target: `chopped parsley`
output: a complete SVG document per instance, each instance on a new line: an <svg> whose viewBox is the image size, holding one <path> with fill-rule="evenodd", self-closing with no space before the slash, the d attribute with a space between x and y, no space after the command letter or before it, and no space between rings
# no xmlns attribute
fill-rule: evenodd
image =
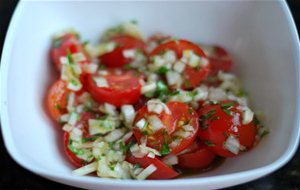
<svg viewBox="0 0 300 190"><path fill-rule="evenodd" d="M210 141L206 140L204 142L207 146L212 147L216 145Z"/></svg>
<svg viewBox="0 0 300 190"><path fill-rule="evenodd" d="M185 88L190 88L191 86L189 81L185 80L184 79L184 84Z"/></svg>
<svg viewBox="0 0 300 190"><path fill-rule="evenodd" d="M168 95L173 96L177 95L181 92L177 90L172 92L171 93L170 91Z"/></svg>
<svg viewBox="0 0 300 190"><path fill-rule="evenodd" d="M168 144L164 143L162 146L160 153L163 155L166 155L170 153L170 148L169 150Z"/></svg>
<svg viewBox="0 0 300 190"><path fill-rule="evenodd" d="M67 53L67 57L69 64L73 64L73 60L71 52L69 48L68 47L66 51Z"/></svg>
<svg viewBox="0 0 300 190"><path fill-rule="evenodd" d="M204 114L204 116L205 119L209 119L216 114L216 110L212 109L213 110L209 110L206 114L205 116Z"/></svg>
<svg viewBox="0 0 300 190"><path fill-rule="evenodd" d="M82 142L84 143L87 142L94 141L100 137L97 136L95 137L86 137L82 138Z"/></svg>
<svg viewBox="0 0 300 190"><path fill-rule="evenodd" d="M122 67L127 70L133 69L132 68L132 66L130 64L126 64Z"/></svg>
<svg viewBox="0 0 300 190"><path fill-rule="evenodd" d="M269 134L269 131L265 130L260 134L260 138L262 138Z"/></svg>
<svg viewBox="0 0 300 190"><path fill-rule="evenodd" d="M222 109L224 113L225 113L230 116L232 116L232 111L231 111L227 109Z"/></svg>
<svg viewBox="0 0 300 190"><path fill-rule="evenodd" d="M133 168L134 170L142 167L141 166L140 164L139 164L134 164Z"/></svg>
<svg viewBox="0 0 300 190"><path fill-rule="evenodd" d="M101 64L99 64L99 69L105 69L107 67L105 65Z"/></svg>
<svg viewBox="0 0 300 190"><path fill-rule="evenodd" d="M222 110L223 109L227 109L233 106L234 106L234 102L228 102L230 103L225 103L221 105Z"/></svg>
<svg viewBox="0 0 300 190"><path fill-rule="evenodd" d="M159 74L164 74L168 72L169 70L167 67L163 66L161 66L157 72Z"/></svg>
<svg viewBox="0 0 300 190"><path fill-rule="evenodd" d="M60 104L55 104L54 106L56 109L61 110L62 108Z"/></svg>
<svg viewBox="0 0 300 190"><path fill-rule="evenodd" d="M217 101L209 101L210 106L211 105L216 105L220 103Z"/></svg>

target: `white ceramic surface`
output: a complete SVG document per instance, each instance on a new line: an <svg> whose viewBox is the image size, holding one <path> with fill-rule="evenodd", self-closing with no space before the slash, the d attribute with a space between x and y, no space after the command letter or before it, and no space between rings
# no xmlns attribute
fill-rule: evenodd
<svg viewBox="0 0 300 190"><path fill-rule="evenodd" d="M271 1L196 2L85 2L81 1L71 2L41 2L37 1L27 2L21 1L16 9L7 34L1 62L1 116L2 130L6 146L11 156L22 166L33 172L55 181L79 187L93 189L163 189L214 189L242 183L261 177L279 168L287 162L296 151L299 139L299 41L293 20L285 2ZM143 181L103 179L91 176L77 177L71 175L72 167L64 157L61 148L61 135L53 126L43 106L44 98L48 87L54 80L55 76L47 57L52 34L65 28L74 27L82 34L82 38L97 41L101 31L111 25L136 18L147 35L156 31L160 31L208 44L219 44L229 50L233 54L235 61L234 71L241 78L253 101L253 105L256 109L264 112L268 118L266 124L271 130L271 134L267 137L254 149L236 158L227 159L223 165L212 171L193 177L159 181Z"/></svg>

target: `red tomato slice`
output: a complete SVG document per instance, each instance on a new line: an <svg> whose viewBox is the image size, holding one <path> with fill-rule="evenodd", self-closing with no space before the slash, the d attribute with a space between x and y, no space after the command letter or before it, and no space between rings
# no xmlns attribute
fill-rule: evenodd
<svg viewBox="0 0 300 190"><path fill-rule="evenodd" d="M146 106L142 107L136 114L133 131L136 138L140 143L142 137L147 136L147 146L151 147L159 151L164 155L171 153L176 154L180 152L190 145L196 137L198 129L198 116L196 112L191 108L185 104L180 102L169 102L166 104L171 111L171 115L167 114L163 111L160 115L151 112L149 113ZM163 124L164 124L165 128L159 130L154 133L146 133L139 128L135 126L136 123L146 116L150 115L157 115L160 119ZM178 132L183 130L183 125L188 123L192 128L187 137L183 138L178 136ZM175 141L174 139L178 139Z"/></svg>
<svg viewBox="0 0 300 190"><path fill-rule="evenodd" d="M61 70L61 67L60 58L64 56L64 57L67 56L67 50L69 49L71 54L76 53L82 53L85 55L86 59L87 60L80 63L81 64L85 64L90 63L90 59L88 55L84 52L83 48L78 38L75 34L68 33L57 39L55 40L52 47L50 52L51 58L54 63L59 71Z"/></svg>
<svg viewBox="0 0 300 190"><path fill-rule="evenodd" d="M112 38L111 41L117 43L118 47L113 50L112 52L106 53L100 56L99 58L100 62L108 67L120 67L126 64L128 64L133 60L130 58L125 58L123 54L124 50L135 49L139 49L144 52L145 52L145 43L141 40L137 38L130 36L118 36Z"/></svg>
<svg viewBox="0 0 300 190"><path fill-rule="evenodd" d="M87 88L93 98L100 103L106 102L115 105L116 107L120 107L125 104L134 104L138 102L140 96L141 86L140 81L141 77L136 75L136 73L132 71L128 71L117 69L107 70L109 75L101 75L97 74L88 76L87 83ZM101 76L106 79L110 87L98 87L95 82L93 77Z"/></svg>
<svg viewBox="0 0 300 190"><path fill-rule="evenodd" d="M87 161L81 159L76 156L76 154L71 151L68 146L69 146L69 134L70 133L66 132L64 134L64 148L66 155L68 159L73 165L77 167L81 167L89 163L85 162ZM89 119L93 119L97 117L97 114L95 113L87 112L83 112L81 113L80 114L80 119L77 123L77 125L82 125L83 137L86 138L93 138L93 136L89 135L88 130L88 121Z"/></svg>
<svg viewBox="0 0 300 190"><path fill-rule="evenodd" d="M180 174L178 173L170 167L157 158L151 158L146 156L141 158L137 158L131 155L127 154L126 159L129 162L133 164L137 164L141 165L142 168L145 168L152 164L157 168L151 175L146 178L148 179L169 179L177 177Z"/></svg>
<svg viewBox="0 0 300 190"><path fill-rule="evenodd" d="M208 147L212 151L221 156L226 157L232 157L237 155L224 148L224 144L229 136L232 136L239 140L240 145L241 145L247 149L249 149L253 147L255 141L255 137L257 133L257 129L253 121L246 125L242 125L242 113L237 107L239 106L238 103L229 101L223 101L214 105L208 104L204 105L198 112L200 117L200 126L199 137ZM227 107L227 109L224 108Z"/></svg>
<svg viewBox="0 0 300 190"><path fill-rule="evenodd" d="M217 46L213 46L213 51L210 51L210 54L207 55L210 61L211 68L210 73L210 75L215 75L220 71L222 71L227 72L231 70L233 62L232 58L226 50L221 47Z"/></svg>
<svg viewBox="0 0 300 190"><path fill-rule="evenodd" d="M205 54L201 48L195 44L189 41L185 40L175 40L171 41L168 41L164 43L163 43L154 49L150 54L150 56L154 56L159 54L164 51L169 50L173 50L176 54L179 60L182 56L184 50L191 50L196 54L202 57L206 58ZM199 85L201 81L205 79L209 72L209 63L208 66L199 68L193 68L187 65L183 73L184 83L185 85L182 86L183 89L191 89L198 86Z"/></svg>
<svg viewBox="0 0 300 190"><path fill-rule="evenodd" d="M190 147L186 148L191 150L190 151L184 154L178 156L178 166L182 168L193 169L200 169L208 167L213 161L215 159L216 155L216 154L211 151L202 143L200 143L196 141L193 142L191 149Z"/></svg>
<svg viewBox="0 0 300 190"><path fill-rule="evenodd" d="M66 109L67 105L67 97L71 90L67 89L67 83L61 80L57 80L52 86L49 91L47 99L47 103L48 109L52 118L57 121L59 121L60 117L68 111Z"/></svg>

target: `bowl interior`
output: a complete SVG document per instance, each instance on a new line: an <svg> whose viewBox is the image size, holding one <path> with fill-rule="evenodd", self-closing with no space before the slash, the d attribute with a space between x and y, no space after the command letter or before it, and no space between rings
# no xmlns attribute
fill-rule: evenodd
<svg viewBox="0 0 300 190"><path fill-rule="evenodd" d="M263 167L281 159L281 156L292 151L291 146L297 142L298 92L298 55L295 49L295 39L291 34L291 26L283 10L283 3L273 2L160 2L77 2L21 2L12 27L10 38L5 42L10 44L6 51L7 77L5 81L6 89L2 93L8 108L7 120L10 126L3 126L7 146L11 154L22 164L34 171L71 176L72 167L65 158L62 149L62 133L50 120L44 105L47 89L58 77L48 58L48 53L51 42L51 36L55 33L64 29L72 27L80 32L82 40L98 41L101 33L104 29L115 24L133 19L138 20L140 26L147 36L155 32L163 32L206 44L217 44L226 48L233 55L235 63L234 71L241 79L245 88L249 93L254 109L265 113L267 119L265 125L269 127L271 132L256 148L235 158L228 159L219 167L209 172L189 177L194 178L209 176L216 176L246 171ZM94 177L86 177L82 180Z"/></svg>

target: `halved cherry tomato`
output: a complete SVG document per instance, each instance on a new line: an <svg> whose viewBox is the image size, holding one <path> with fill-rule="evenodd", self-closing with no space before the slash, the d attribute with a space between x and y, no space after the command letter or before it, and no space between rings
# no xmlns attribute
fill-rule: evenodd
<svg viewBox="0 0 300 190"><path fill-rule="evenodd" d="M52 61L53 61L59 71L61 70L61 66L60 59L62 57L66 57L67 55L67 50L69 49L71 54L76 53L82 53L85 55L86 59L86 60L81 62L80 64L85 64L90 63L90 59L83 49L83 48L78 38L75 34L69 33L68 33L55 40L52 47L50 52Z"/></svg>
<svg viewBox="0 0 300 190"><path fill-rule="evenodd" d="M106 102L115 105L116 107L120 107L125 104L134 104L138 102L140 96L141 86L140 81L141 77L136 75L138 74L133 71L128 71L117 69L111 69L107 70L108 74L104 75L97 74L88 76L87 83L87 88L93 98L100 103ZM106 78L109 87L98 87L94 81L94 77L100 77Z"/></svg>
<svg viewBox="0 0 300 190"><path fill-rule="evenodd" d="M202 107L198 112L200 117L200 126L199 137L208 147L212 151L221 156L226 157L232 157L237 155L232 152L227 149L229 148L225 148L224 144L229 137L231 136L238 139L241 149L249 149L253 147L255 141L255 137L257 133L257 129L253 121L246 125L242 124L242 111L238 107L238 103L230 101L222 101L216 104L207 104Z"/></svg>
<svg viewBox="0 0 300 190"><path fill-rule="evenodd" d="M58 80L52 85L49 91L47 99L47 103L48 109L52 118L57 121L59 121L60 117L68 111L66 110L67 104L67 97L70 92L70 91L67 87L67 83L61 80Z"/></svg>
<svg viewBox="0 0 300 190"><path fill-rule="evenodd" d="M185 150L189 150L187 152L183 154L178 156L178 166L182 168L193 169L199 169L204 168L208 166L212 163L216 156L216 154L209 150L204 144L197 141L195 141Z"/></svg>
<svg viewBox="0 0 300 190"><path fill-rule="evenodd" d="M152 164L157 168L151 175L146 178L148 179L169 179L177 177L179 174L177 172L157 158L151 158L147 156L145 156L141 158L137 158L132 155L131 156L129 152L126 157L126 160L131 163L133 164L137 164L141 165L142 168L145 168Z"/></svg>
<svg viewBox="0 0 300 190"><path fill-rule="evenodd" d="M143 52L145 52L145 43L141 40L137 38L130 36L120 36L112 37L111 42L115 42L118 46L112 51L104 54L99 57L100 62L108 67L121 67L126 64L129 64L132 60L132 58L126 58L124 55L124 51L134 49L134 50L138 49L142 51Z"/></svg>
<svg viewBox="0 0 300 190"><path fill-rule="evenodd" d="M212 50L211 51L207 51L208 53L207 55L210 61L211 68L210 73L210 75L215 75L220 71L222 71L227 72L231 70L233 62L232 58L229 54L224 48L217 46L213 46L208 48L212 48Z"/></svg>
<svg viewBox="0 0 300 190"><path fill-rule="evenodd" d="M77 167L81 167L87 164L89 164L84 160L83 160L76 156L76 154L71 151L69 147L70 140L69 138L69 134L70 133L66 132L64 134L64 150L68 159L73 165ZM86 138L93 138L93 136L89 135L88 130L88 121L89 119L93 119L97 117L97 114L95 113L87 112L83 112L81 113L80 114L80 119L77 123L77 126L82 125L81 129L83 132L83 137Z"/></svg>
<svg viewBox="0 0 300 190"><path fill-rule="evenodd" d="M164 51L168 50L172 50L176 53L178 60L182 57L184 50L191 50L196 54L202 57L206 58L205 54L201 48L195 44L189 41L185 40L171 40L173 41L168 41L164 43L163 43L153 50L150 54L150 56L154 56L159 54ZM185 89L190 89L195 87L199 85L202 80L204 80L209 72L209 63L207 66L198 68L194 68L188 65L186 65L186 67L183 73L184 83L184 84L186 84L181 87Z"/></svg>
<svg viewBox="0 0 300 190"><path fill-rule="evenodd" d="M180 152L190 145L196 137L198 130L198 116L196 112L191 108L185 104L181 102L167 102L167 106L171 112L170 115L164 112L159 115L155 113L149 112L148 113L147 106L142 107L137 113L135 118L133 131L136 138L139 143L142 137L147 137L147 146L151 147L159 151L164 155L171 153L176 154ZM165 127L153 133L146 131L147 133L134 125L143 118L147 121L146 117L151 115L157 115ZM179 137L177 133L184 132L183 125L190 125L191 128L186 137Z"/></svg>

